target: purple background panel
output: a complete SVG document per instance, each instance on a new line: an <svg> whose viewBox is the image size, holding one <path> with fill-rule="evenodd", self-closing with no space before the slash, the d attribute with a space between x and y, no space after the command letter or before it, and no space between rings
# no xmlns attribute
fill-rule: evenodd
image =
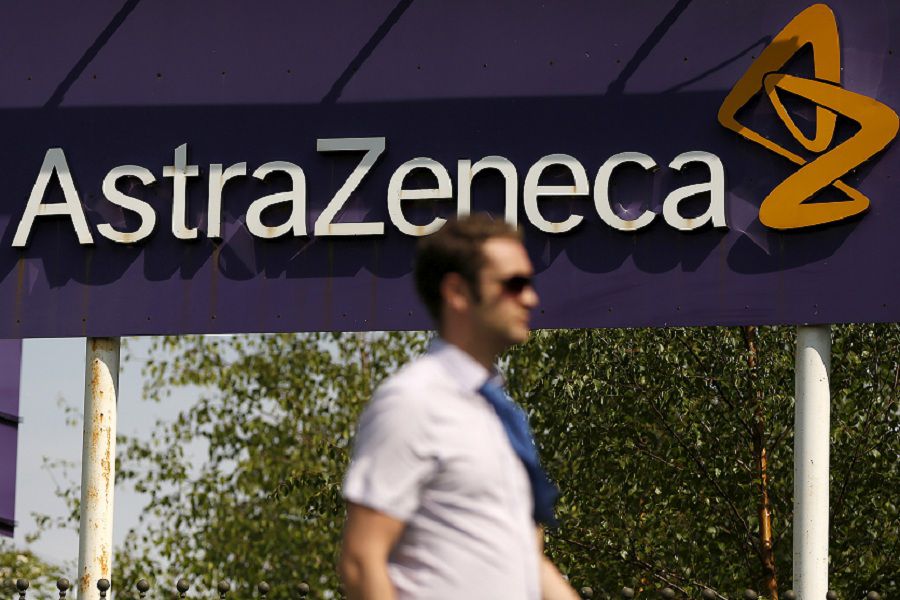
<svg viewBox="0 0 900 600"><path fill-rule="evenodd" d="M21 354L22 344L17 340L0 340L0 413L12 416L18 416L19 402Z"/></svg>
<svg viewBox="0 0 900 600"><path fill-rule="evenodd" d="M0 28L0 178L0 338L274 331L419 329L431 326L414 295L410 272L414 240L396 231L388 218L385 193L392 172L405 161L424 155L445 164L455 185L457 159L501 155L515 163L519 180L519 220L538 273L539 327L606 327L900 321L900 280L894 258L900 254L900 207L894 175L900 171L900 148L896 144L843 179L872 199L868 213L830 226L787 232L768 230L758 220L759 203L773 188L796 170L793 164L721 127L715 118L724 97L766 45L809 2L688 0L666 2L412 1L247 4L195 2L185 5L129 0L120 5L14 2ZM201 229L200 240L181 242L170 234L172 181L161 176L177 145L188 143L189 161L207 175L211 163L247 162L248 173L269 160L287 160L302 166L307 179L308 230L359 159L355 156L316 153L316 138L385 136L387 150L342 211L339 221L386 221L384 237L254 239L244 225L247 206L256 198L285 189L285 180L233 179L224 190L222 243L205 238L207 178L188 182L189 223ZM615 231L598 219L590 197L541 200L541 210L549 220L581 213L585 221L568 234L546 235L526 222L520 186L531 164L549 153L570 153L582 162L592 183L600 164L623 150L647 153L661 166L653 175L623 167L610 191L615 210L624 215L649 208L658 213L669 190L705 179L703 168L675 172L666 166L677 154L693 150L713 152L725 165L729 229L678 233L658 216L647 229L632 234ZM830 1L839 23L845 88L900 108L900 56L893 45L900 29L900 5ZM45 153L51 147L63 147L97 243L82 248L65 218L38 218L28 249L13 249L10 244ZM134 246L115 245L96 234L98 222L134 228L134 219L103 199L100 185L108 169L126 163L151 169L157 182L127 189L157 210L157 227L150 238ZM503 214L501 179L485 172L473 182L473 209ZM755 102L740 117L784 145L795 148L768 103ZM454 199L407 208L407 218L420 225L455 212ZM810 77L811 54L807 47L785 69ZM799 101L789 106L804 127L813 111ZM835 143L853 134L853 125L840 120ZM548 172L541 183L569 183L566 174ZM434 186L428 177L413 176L413 185ZM46 201L62 200L55 184ZM821 199L839 199L831 189Z"/></svg>
<svg viewBox="0 0 900 600"><path fill-rule="evenodd" d="M0 535L12 537L14 532L16 478L17 436L15 427L0 422Z"/></svg>
<svg viewBox="0 0 900 600"><path fill-rule="evenodd" d="M20 340L0 340L0 535L12 536L15 510L16 465L17 455L17 428L16 417L18 416L21 357L21 348L22 344Z"/></svg>

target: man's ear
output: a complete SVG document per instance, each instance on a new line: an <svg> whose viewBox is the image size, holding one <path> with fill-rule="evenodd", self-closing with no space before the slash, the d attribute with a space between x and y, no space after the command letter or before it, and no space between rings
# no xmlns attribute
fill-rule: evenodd
<svg viewBox="0 0 900 600"><path fill-rule="evenodd" d="M468 284L460 274L453 272L446 274L441 282L440 289L443 303L445 307L455 312L461 312L467 310L473 303L473 298L471 290Z"/></svg>

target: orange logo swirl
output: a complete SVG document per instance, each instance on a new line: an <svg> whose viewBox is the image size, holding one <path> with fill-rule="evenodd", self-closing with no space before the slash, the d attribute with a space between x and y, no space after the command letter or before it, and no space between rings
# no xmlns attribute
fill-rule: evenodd
<svg viewBox="0 0 900 600"><path fill-rule="evenodd" d="M892 109L873 99L844 89L840 84L841 63L839 37L835 16L828 6L817 3L798 14L770 43L728 94L719 110L718 119L723 126L797 164L800 168L776 187L762 202L759 214L761 223L773 229L788 230L836 222L864 212L869 206L869 198L839 179L883 150L896 136L900 120ZM796 141L817 157L809 161L738 122L735 114L759 93L765 93L779 117ZM797 126L779 97L782 92L802 97L816 104L815 132L812 138L807 137ZM778 72L806 43L812 46L814 65L814 80ZM859 130L851 137L830 150L838 114L851 119L859 125ZM846 201L806 203L815 193L832 185L850 199Z"/></svg>

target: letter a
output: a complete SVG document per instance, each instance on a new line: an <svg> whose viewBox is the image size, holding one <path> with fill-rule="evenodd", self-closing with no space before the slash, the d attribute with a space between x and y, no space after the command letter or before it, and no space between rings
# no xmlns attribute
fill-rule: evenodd
<svg viewBox="0 0 900 600"><path fill-rule="evenodd" d="M21 248L27 246L33 224L37 216L46 216L69 215L80 245L90 245L94 243L87 224L79 196L77 192L62 148L52 148L47 151L13 240L12 247ZM42 203L47 187L55 171L64 195L65 202L46 204Z"/></svg>

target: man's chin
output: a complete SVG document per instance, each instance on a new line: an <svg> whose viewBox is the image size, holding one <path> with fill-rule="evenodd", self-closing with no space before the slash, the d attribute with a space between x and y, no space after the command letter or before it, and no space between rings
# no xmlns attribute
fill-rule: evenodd
<svg viewBox="0 0 900 600"><path fill-rule="evenodd" d="M522 327L516 328L507 328L504 330L495 332L498 334L494 338L497 344L498 349L502 352L512 346L526 342L530 334L530 328L526 326Z"/></svg>
<svg viewBox="0 0 900 600"><path fill-rule="evenodd" d="M518 344L526 342L530 335L530 328L526 326L516 331L511 335L511 344Z"/></svg>

